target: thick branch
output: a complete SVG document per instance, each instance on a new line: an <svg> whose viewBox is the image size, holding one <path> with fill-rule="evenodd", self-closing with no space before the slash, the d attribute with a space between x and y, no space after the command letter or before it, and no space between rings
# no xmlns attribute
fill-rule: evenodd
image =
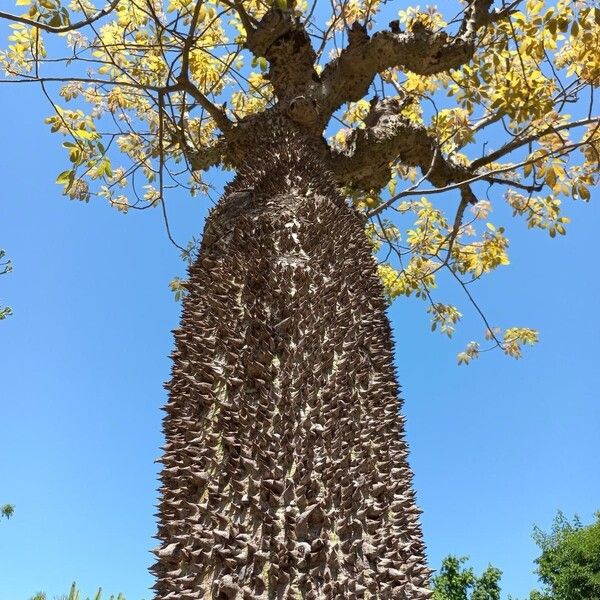
<svg viewBox="0 0 600 600"><path fill-rule="evenodd" d="M482 26L511 14L509 10L489 12L493 0L471 0L457 34L452 36L443 31L432 32L417 22L410 32L401 32L397 26L397 22L391 23L392 30L379 32L370 37L364 28L355 23L349 35L349 44L336 59L329 63L323 71L320 104L324 113L330 115L345 102L356 101L365 96L375 76L388 68L397 67L423 75L430 75L459 67L471 60L476 48L477 32Z"/></svg>
<svg viewBox="0 0 600 600"><path fill-rule="evenodd" d="M251 31L247 31L247 38L244 46L251 51L256 56L265 56L268 49L276 40L290 32L294 28L295 20L290 13L274 7L267 11L262 18Z"/></svg>
<svg viewBox="0 0 600 600"><path fill-rule="evenodd" d="M120 0L112 0L108 6L84 20L71 24L63 26L51 26L29 18L0 11L0 18L2 18L20 23L38 28L51 33L64 33L82 28L90 24L111 13L116 7Z"/></svg>
<svg viewBox="0 0 600 600"><path fill-rule="evenodd" d="M365 120L366 128L353 131L348 151L334 156L332 166L340 182L357 190L368 191L381 189L389 180L391 176L390 163L398 161L407 166L416 166L420 168L425 178L439 188L468 178L469 171L460 165L455 164L444 158L434 138L429 135L425 128L414 124L400 114L402 106L402 100L398 98L391 98L382 101L372 100L370 113Z"/></svg>
<svg viewBox="0 0 600 600"><path fill-rule="evenodd" d="M271 81L277 97L281 103L287 104L297 97L301 96L307 98L315 84L319 79L314 67L316 60L316 54L304 26L290 10L284 10L274 7L266 13L253 31L249 33L245 45L255 56L264 57L270 62L270 69L266 77Z"/></svg>
<svg viewBox="0 0 600 600"><path fill-rule="evenodd" d="M179 86L178 88L190 94L196 101L213 119L221 131L225 133L231 128L232 124L231 120L227 116L225 110L214 104L192 83L186 79L180 78L178 81Z"/></svg>

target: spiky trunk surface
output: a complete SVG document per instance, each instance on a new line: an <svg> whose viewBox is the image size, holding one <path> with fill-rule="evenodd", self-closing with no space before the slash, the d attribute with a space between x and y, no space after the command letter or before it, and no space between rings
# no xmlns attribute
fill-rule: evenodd
<svg viewBox="0 0 600 600"><path fill-rule="evenodd" d="M163 463L155 587L157 600L228 599L332 599L355 598L422 600L429 598L423 543L413 494L393 363L393 349L382 291L360 217L348 206L310 148L290 132L278 132L269 151L258 149L256 161L231 184L207 222L200 256L190 270L189 287L180 328L175 332L176 346L164 427L166 441Z"/></svg>

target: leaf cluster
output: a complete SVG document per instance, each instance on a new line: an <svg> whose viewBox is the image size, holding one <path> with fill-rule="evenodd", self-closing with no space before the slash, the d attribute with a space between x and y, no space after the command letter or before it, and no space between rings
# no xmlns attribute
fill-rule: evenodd
<svg viewBox="0 0 600 600"><path fill-rule="evenodd" d="M536 561L538 578L544 586L543 591L533 591L529 600L600 600L600 512L596 514L596 521L584 527L577 517L570 521L559 511L549 532L542 531L539 527L535 527L533 538L542 552Z"/></svg>
<svg viewBox="0 0 600 600"><path fill-rule="evenodd" d="M54 600L83 600L75 582L73 582L68 595L62 595ZM47 600L47 596L45 592L39 592L30 598L30 600ZM103 600L102 591L100 587L92 599L87 595L85 600ZM112 595L106 600L125 600L125 598L120 592L117 596Z"/></svg>
<svg viewBox="0 0 600 600"><path fill-rule="evenodd" d="M500 600L500 581L502 572L495 567L489 565L479 577L475 574L473 568L464 566L468 558L450 555L443 560L439 573L433 579L433 593L432 600Z"/></svg>
<svg viewBox="0 0 600 600"><path fill-rule="evenodd" d="M503 17L479 21L467 59L452 67L418 73L390 62L377 68L363 98L341 93L340 105L322 131L334 156L353 153L359 131L376 131L373 98L395 99L403 126L419 142L405 151L382 155L379 162L389 169L388 182L378 180L368 191L347 181L348 198L366 215L368 234L389 299L410 296L425 301L433 329L451 337L467 310L439 296L442 280L457 286L468 308L483 322L482 339L469 342L457 359L464 364L495 347L518 359L525 346L538 341L534 327L497 326L478 304L472 287L481 279L510 264L510 229L503 214L523 219L529 229L560 238L568 232L566 201L589 201L598 177L600 158L600 118L594 115L600 75L600 8L591 0L525 0L501 3L497 10ZM220 144L258 114L277 109L287 94L274 79L287 70L252 37L269 31L270 18L288 19L311 42L309 87L334 74L357 31L363 31L365 45L412 35L433 40L461 40L468 9L453 17L434 7L397 10L378 0L343 0L331 3L329 15L309 1L215 0L120 0L101 10L88 0L17 0L17 9L26 13L12 16L8 41L0 56L5 81L39 84L53 112L45 121L61 140L68 165L56 178L68 198L81 201L101 200L123 213L160 207L169 239L184 251L169 229L166 200L169 190L184 189L192 195L212 193L202 171L215 164L230 168ZM441 165L462 174L460 180L435 177ZM376 143L365 149L365 157L387 145ZM179 284L171 286L177 298L183 297ZM433 150L432 161L417 158Z"/></svg>

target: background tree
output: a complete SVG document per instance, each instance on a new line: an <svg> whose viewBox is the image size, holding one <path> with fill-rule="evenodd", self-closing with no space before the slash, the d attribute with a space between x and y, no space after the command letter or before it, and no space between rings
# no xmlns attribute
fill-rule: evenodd
<svg viewBox="0 0 600 600"><path fill-rule="evenodd" d="M468 561L467 557L457 557L450 555L444 559L437 575L433 577L433 600L500 600L501 591L500 587L501 571L493 566L488 566L481 576L477 577L472 567L462 566Z"/></svg>
<svg viewBox="0 0 600 600"><path fill-rule="evenodd" d="M555 518L550 532L543 532L537 525L534 530L534 540L540 549L541 554L536 561L538 578L544 586L543 591L535 591L530 595L531 600L596 600L600 598L600 513L596 513L596 521L590 525L584 526L577 517L570 521L560 511Z"/></svg>
<svg viewBox="0 0 600 600"><path fill-rule="evenodd" d="M55 600L81 600L80 592L75 582L73 582L69 591L69 595L65 594L59 597L55 597ZM39 592L29 599L31 600L47 600L47 595L43 592ZM88 596L86 600L102 600L102 588L99 588L95 595L94 595L92 599ZM118 596L111 595L108 600L125 600L122 594L118 594Z"/></svg>

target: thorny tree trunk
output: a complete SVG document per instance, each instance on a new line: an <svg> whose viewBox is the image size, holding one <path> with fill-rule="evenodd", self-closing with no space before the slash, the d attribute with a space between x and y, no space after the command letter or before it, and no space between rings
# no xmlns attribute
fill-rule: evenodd
<svg viewBox="0 0 600 600"><path fill-rule="evenodd" d="M190 270L189 294L185 300L181 326L175 333L176 347L164 427L166 442L163 463L155 587L158 600L227 599L332 599L357 598L423 600L430 597L422 537L414 500L393 363L393 349L383 296L361 218L348 206L314 150L292 135L279 131L272 144L261 146L245 172L240 172L208 219L200 255Z"/></svg>

